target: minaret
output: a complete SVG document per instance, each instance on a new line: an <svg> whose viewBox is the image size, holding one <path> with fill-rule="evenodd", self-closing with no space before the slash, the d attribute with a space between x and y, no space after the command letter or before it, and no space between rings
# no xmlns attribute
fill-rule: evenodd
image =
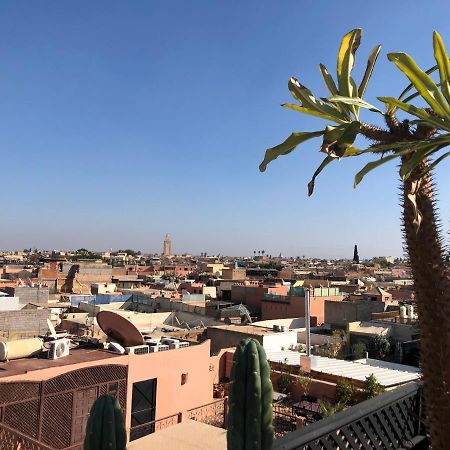
<svg viewBox="0 0 450 450"><path fill-rule="evenodd" d="M360 261L359 258L357 245L354 246L354 251L353 262L357 264L359 264Z"/></svg>
<svg viewBox="0 0 450 450"><path fill-rule="evenodd" d="M170 256L171 252L171 239L169 234L166 234L166 236L163 243L163 256L167 256L166 257Z"/></svg>

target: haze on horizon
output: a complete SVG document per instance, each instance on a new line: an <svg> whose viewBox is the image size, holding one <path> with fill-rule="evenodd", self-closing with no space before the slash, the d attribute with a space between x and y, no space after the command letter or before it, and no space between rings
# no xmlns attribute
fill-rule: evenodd
<svg viewBox="0 0 450 450"><path fill-rule="evenodd" d="M326 171L317 179L315 195L308 199L306 185L321 159L318 141L311 141L299 150L272 163L263 175L257 169L266 148L278 144L293 131L322 129L324 123L283 109L278 105L290 99L286 81L293 74L321 97L325 94L317 67L321 62L334 72L336 55L342 35L356 26L364 29L362 44L358 53L356 79L360 79L369 51L379 42L383 49L367 92L367 100L378 105L376 95L397 95L407 83L385 57L387 51L407 51L425 68L433 66L432 31L437 29L449 44L448 2L436 1L433 8L416 0L407 3L382 1L364 4L351 0L345 4L285 1L213 2L124 2L114 1L42 2L6 0L0 4L0 140L2 175L0 248L7 250L28 248L109 250L123 248L160 253L164 234L171 233L175 253L249 255L259 249L273 255L350 258L357 242L362 259L380 255L403 256L400 226L395 164L388 164L369 175L357 189L353 189L353 176L364 164L363 160L343 161ZM436 175L440 187L439 204L443 218L450 217L448 164L442 164Z"/></svg>

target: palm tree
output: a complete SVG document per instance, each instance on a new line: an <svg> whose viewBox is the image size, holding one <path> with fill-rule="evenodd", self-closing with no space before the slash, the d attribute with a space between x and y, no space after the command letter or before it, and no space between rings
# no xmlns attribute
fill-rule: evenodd
<svg viewBox="0 0 450 450"><path fill-rule="evenodd" d="M316 137L323 136L321 149L326 155L308 183L308 194L312 195L316 178L327 165L337 159L365 154L381 154L380 158L369 163L355 176L354 186L358 184L368 172L386 162L398 158L400 162L399 174L402 181L402 195L403 225L405 244L414 278L421 333L421 366L423 371L425 400L428 423L433 449L446 449L450 438L450 284L446 269L443 250L436 216L433 180L431 176L432 169L450 154L450 150L436 157L439 151L450 144L450 63L444 44L438 33L433 34L434 53L437 65L424 73L411 57L403 53L392 53L387 56L407 77L411 82L398 98L388 97L377 97L385 106L384 112L362 99L380 51L379 44L372 50L361 83L357 86L351 75L362 33L360 29L355 29L345 35L340 46L337 63L337 85L325 66L320 65L320 70L331 97L324 99L319 99L295 78L289 79L288 88L299 104L283 104L287 108L333 122L322 130L292 133L282 144L267 150L259 169L264 172L268 163L280 156L292 152L299 144ZM362 107L384 118L385 127L365 123L358 118ZM358 149L352 146L359 134L370 142L366 149ZM417 97L429 104L427 108L417 107L409 103ZM397 119L397 110L401 110L414 117L401 122ZM439 74L439 84L435 83L429 75L437 70Z"/></svg>

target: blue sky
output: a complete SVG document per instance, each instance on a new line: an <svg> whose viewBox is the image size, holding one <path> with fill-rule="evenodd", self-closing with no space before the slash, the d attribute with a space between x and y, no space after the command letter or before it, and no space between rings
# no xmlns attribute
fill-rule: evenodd
<svg viewBox="0 0 450 450"><path fill-rule="evenodd" d="M365 29L357 60L356 79L362 75L368 53L378 42L384 46L366 95L368 101L376 102L376 95L398 95L406 81L386 58L387 51L407 51L425 68L433 66L432 31L439 30L450 48L448 21L450 9L447 1L371 2L279 1L81 1L2 1L0 5L0 138L1 190L0 249L31 247L60 249L86 247L95 249L130 248L160 252L165 232L171 233L175 252L202 252L244 255L260 249L272 254L351 258L355 242L359 245L360 256L402 255L396 171L394 164L384 166L353 190L353 177L365 161L341 161L322 173L312 199L306 196L306 185L320 160L319 141L311 141L296 152L273 162L263 175L257 169L266 148L278 144L293 131L322 129L325 123L279 107L290 98L286 81L292 74L320 96L326 95L317 67L322 61L332 72L341 36L356 26ZM448 163L437 172L444 229L450 220Z"/></svg>

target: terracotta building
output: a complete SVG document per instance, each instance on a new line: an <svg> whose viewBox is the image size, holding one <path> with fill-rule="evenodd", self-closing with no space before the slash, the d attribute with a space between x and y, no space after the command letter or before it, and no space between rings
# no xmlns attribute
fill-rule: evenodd
<svg viewBox="0 0 450 450"><path fill-rule="evenodd" d="M288 295L280 295L269 293L264 295L261 305L261 316L262 320L289 318L298 317L305 317L305 293L303 288L291 288ZM315 288L311 289L310 300L310 314L317 319L317 325L322 325L325 321L325 301L343 301L344 295L340 292L338 288L332 288L324 287L322 288Z"/></svg>
<svg viewBox="0 0 450 450"><path fill-rule="evenodd" d="M217 375L211 368L210 341L188 347L141 355L122 355L97 349L72 349L69 356L54 360L39 358L21 359L2 363L0 375L0 428L3 433L14 435L19 433L30 439L56 449L66 448L81 449L87 420L92 405L96 398L107 393L116 396L123 409L128 438L133 440L154 430L154 426L144 424L170 416L183 417L187 410L211 403L213 393L213 382Z"/></svg>
<svg viewBox="0 0 450 450"><path fill-rule="evenodd" d="M288 286L282 285L281 283L277 284L265 285L257 281L243 281L245 282L238 283L231 286L231 301L233 302L245 304L252 312L261 312L262 308L262 304L265 294L283 295L287 295L289 290Z"/></svg>

